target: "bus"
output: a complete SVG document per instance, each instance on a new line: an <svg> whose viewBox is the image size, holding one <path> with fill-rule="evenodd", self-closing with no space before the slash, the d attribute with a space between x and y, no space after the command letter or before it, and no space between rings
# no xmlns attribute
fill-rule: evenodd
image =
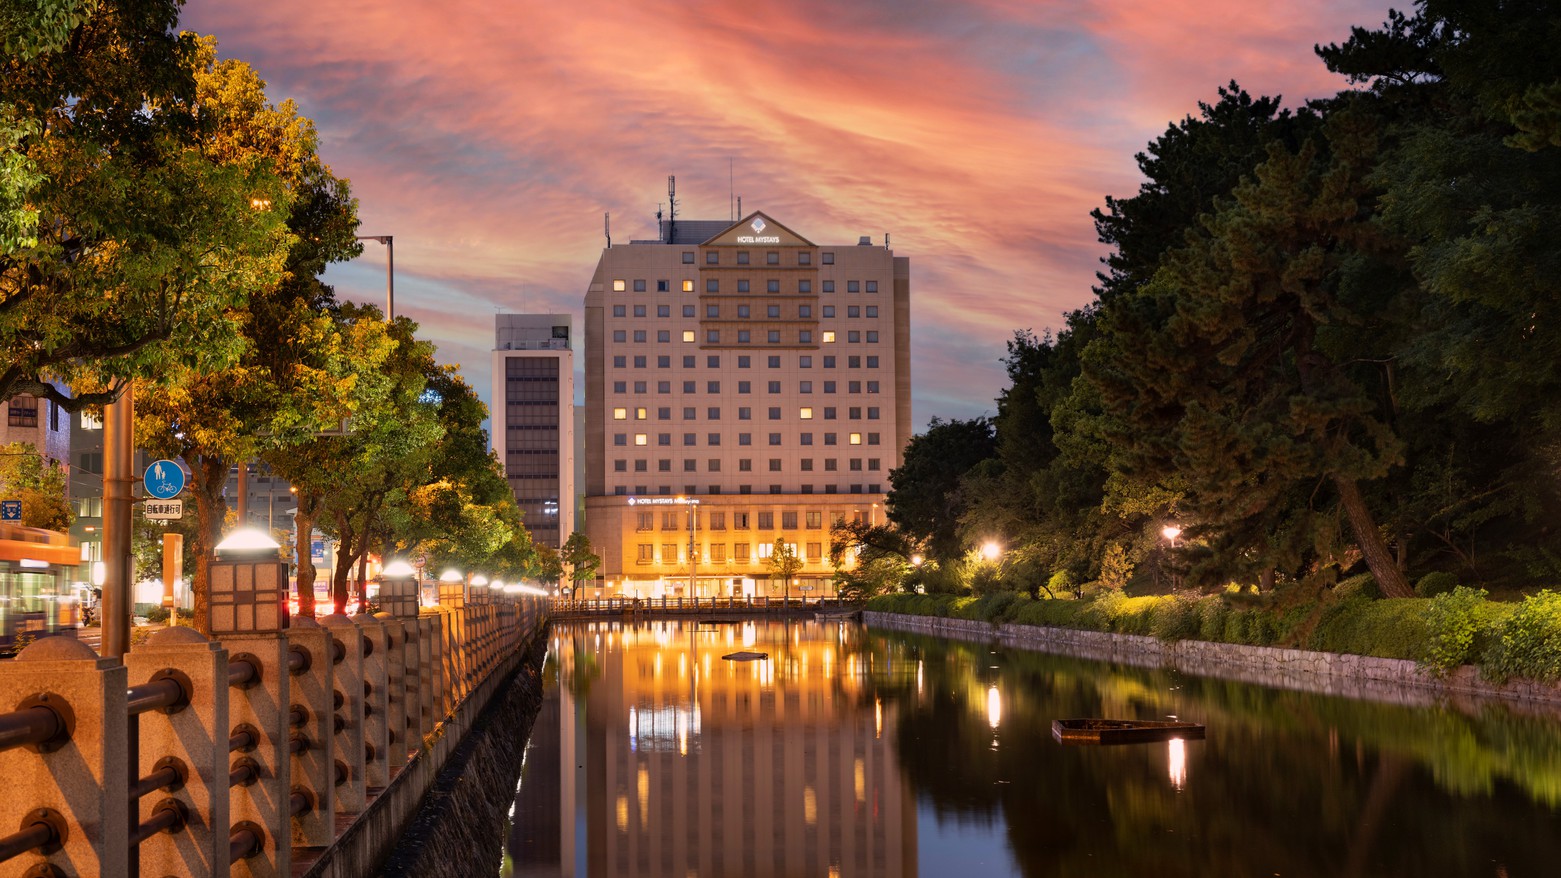
<svg viewBox="0 0 1561 878"><path fill-rule="evenodd" d="M71 586L80 557L79 550L71 545L66 534L44 529L24 527L8 523L0 525L0 649L8 652L14 649L19 635L35 637L78 628L81 623L81 605Z"/></svg>

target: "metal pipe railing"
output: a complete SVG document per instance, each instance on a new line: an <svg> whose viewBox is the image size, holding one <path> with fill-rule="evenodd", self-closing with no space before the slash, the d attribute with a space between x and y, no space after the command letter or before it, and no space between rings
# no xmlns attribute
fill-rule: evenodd
<svg viewBox="0 0 1561 878"><path fill-rule="evenodd" d="M230 770L229 781L229 787L238 786L246 786L259 779L260 773L259 765L252 759L246 757L237 761Z"/></svg>
<svg viewBox="0 0 1561 878"><path fill-rule="evenodd" d="M230 863L258 855L263 852L264 838L264 831L257 825L248 821L244 821L237 824L230 829Z"/></svg>
<svg viewBox="0 0 1561 878"><path fill-rule="evenodd" d="M39 821L31 824L18 831L0 839L0 862L6 861L26 852L41 847L52 845L60 842L54 827L48 823Z"/></svg>
<svg viewBox="0 0 1561 878"><path fill-rule="evenodd" d="M173 764L166 764L144 777L137 780L130 790L130 799L134 801L160 789L171 789L183 784L185 776L178 766Z"/></svg>
<svg viewBox="0 0 1561 878"><path fill-rule="evenodd" d="M229 686L234 687L244 687L258 681L260 674L259 667L253 662L246 659L235 659L229 663Z"/></svg>
<svg viewBox="0 0 1561 878"><path fill-rule="evenodd" d="M175 831L183 827L187 819L185 809L175 800L166 800L156 808L146 822L140 824L131 832L130 846L135 846L161 831Z"/></svg>
<svg viewBox="0 0 1561 878"><path fill-rule="evenodd" d="M299 645L295 644L289 646L287 665L289 673L296 676L305 673L310 669L312 662L312 657L306 649Z"/></svg>
<svg viewBox="0 0 1561 878"><path fill-rule="evenodd" d="M45 743L66 731L63 718L51 708L40 705L0 714L0 751L17 747Z"/></svg>
<svg viewBox="0 0 1561 878"><path fill-rule="evenodd" d="M180 681L172 677L165 677L130 687L127 691L127 710L130 717L156 709L174 708L188 701L188 693Z"/></svg>

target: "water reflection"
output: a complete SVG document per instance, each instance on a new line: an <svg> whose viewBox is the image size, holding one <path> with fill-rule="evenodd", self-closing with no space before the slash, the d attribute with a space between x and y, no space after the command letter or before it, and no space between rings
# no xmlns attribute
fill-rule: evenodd
<svg viewBox="0 0 1561 878"><path fill-rule="evenodd" d="M1549 874L1561 851L1561 737L1555 717L1493 708L1466 711L1376 704L881 632L832 623L657 624L561 626L552 662L558 676L533 733L502 872L506 876L943 876L1178 876L1182 875L1399 876ZM1049 737L1052 718L1078 716L1159 719L1172 715L1208 726L1207 740L1106 748L1058 746ZM769 653L768 661L730 662L721 657L741 649Z"/></svg>

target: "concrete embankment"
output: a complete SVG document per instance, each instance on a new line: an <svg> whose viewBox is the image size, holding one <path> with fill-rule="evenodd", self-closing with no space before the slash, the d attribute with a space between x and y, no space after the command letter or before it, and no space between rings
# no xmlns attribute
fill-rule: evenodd
<svg viewBox="0 0 1561 878"><path fill-rule="evenodd" d="M971 620L866 612L863 619L869 627L928 634L1142 667L1167 667L1182 673L1233 680L1265 686L1409 705L1425 705L1446 701L1471 703L1500 700L1531 704L1549 710L1561 706L1561 685L1520 680L1497 683L1482 679L1477 668L1468 665L1442 678L1410 661L1294 649L1196 641L1163 641L1152 637L1013 624L996 625Z"/></svg>
<svg viewBox="0 0 1561 878"><path fill-rule="evenodd" d="M521 663L490 702L452 754L380 873L388 878L461 878L498 874L505 816L514 797L526 746L543 697L542 670L548 640L545 628L533 641Z"/></svg>

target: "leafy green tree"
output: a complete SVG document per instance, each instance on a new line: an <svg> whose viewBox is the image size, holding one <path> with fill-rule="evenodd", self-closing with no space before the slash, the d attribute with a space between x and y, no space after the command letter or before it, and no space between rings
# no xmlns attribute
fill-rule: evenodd
<svg viewBox="0 0 1561 878"><path fill-rule="evenodd" d="M59 531L68 530L75 518L69 499L69 486L66 471L58 462L44 457L29 443L0 444L0 499L22 501L22 526Z"/></svg>
<svg viewBox="0 0 1561 878"><path fill-rule="evenodd" d="M772 578L779 578L782 582L785 596L789 601L789 589L792 578L803 568L803 560L798 556L794 543L788 543L784 538L777 537L771 548L771 554L764 562Z"/></svg>
<svg viewBox="0 0 1561 878"><path fill-rule="evenodd" d="M973 467L995 455L995 440L991 423L985 418L944 421L935 417L930 422L926 432L912 438L906 447L902 464L889 473L892 486L887 498L888 519L906 533L925 542L931 555L940 558L957 557L960 548L959 521L968 505L960 481Z"/></svg>
<svg viewBox="0 0 1561 878"><path fill-rule="evenodd" d="M285 182L266 161L239 161L212 151L212 131L225 122L205 107L195 85L197 40L174 32L179 4L172 0L28 3L6 0L0 7L0 37L20 55L0 68L0 400L22 392L51 400L72 412L115 399L132 377L158 379L173 364L216 370L231 364L239 345L236 311L250 291L271 288L282 274L291 236L285 222L292 197Z"/></svg>
<svg viewBox="0 0 1561 878"><path fill-rule="evenodd" d="M567 538L561 551L562 563L568 566L571 580L576 589L593 580L601 562L601 558L593 552L589 538L583 530L576 530Z"/></svg>
<svg viewBox="0 0 1561 878"><path fill-rule="evenodd" d="M908 584L923 564L932 563L923 557L914 541L891 525L870 525L865 522L843 522L834 526L831 532L830 555L837 592L845 600L860 600L897 590Z"/></svg>

